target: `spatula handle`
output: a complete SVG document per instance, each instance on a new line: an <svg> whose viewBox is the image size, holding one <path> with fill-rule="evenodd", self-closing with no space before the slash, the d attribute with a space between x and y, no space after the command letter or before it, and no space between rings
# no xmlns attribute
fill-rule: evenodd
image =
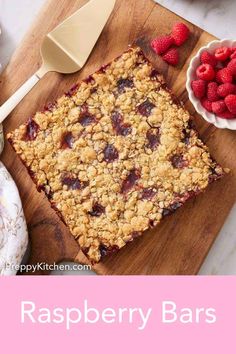
<svg viewBox="0 0 236 354"><path fill-rule="evenodd" d="M30 78L13 94L0 108L0 123L4 122L3 121L13 110L20 102L26 95L36 84L40 79L40 77L35 74Z"/></svg>

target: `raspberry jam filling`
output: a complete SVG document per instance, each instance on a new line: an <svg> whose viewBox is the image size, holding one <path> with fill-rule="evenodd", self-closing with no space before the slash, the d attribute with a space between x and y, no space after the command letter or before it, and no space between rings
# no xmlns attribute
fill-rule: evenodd
<svg viewBox="0 0 236 354"><path fill-rule="evenodd" d="M74 140L73 136L71 132L66 132L62 135L61 140L61 149L68 149L66 148L72 149L73 147Z"/></svg>
<svg viewBox="0 0 236 354"><path fill-rule="evenodd" d="M150 129L147 133L146 137L147 137L148 142L147 147L151 149L152 151L156 149L160 143L160 134L159 129Z"/></svg>
<svg viewBox="0 0 236 354"><path fill-rule="evenodd" d="M155 106L148 98L146 101L145 101L137 107L138 112L143 116L148 117L151 115L152 111Z"/></svg>
<svg viewBox="0 0 236 354"><path fill-rule="evenodd" d="M92 210L88 212L89 215L94 217L98 217L105 213L105 208L100 204L96 202L93 206Z"/></svg>
<svg viewBox="0 0 236 354"><path fill-rule="evenodd" d="M187 145L190 143L190 139L191 135L190 130L188 133L186 129L184 129L183 132L183 137L182 142Z"/></svg>
<svg viewBox="0 0 236 354"><path fill-rule="evenodd" d="M124 120L123 116L118 112L114 112L111 117L113 129L114 129L117 135L126 136L131 133L132 129L130 125L127 123L122 122L124 121Z"/></svg>
<svg viewBox="0 0 236 354"><path fill-rule="evenodd" d="M95 122L95 119L94 115L90 114L88 108L88 107L85 103L81 108L81 110L79 118L79 123L84 127L85 127Z"/></svg>
<svg viewBox="0 0 236 354"><path fill-rule="evenodd" d="M119 247L114 245L115 246L107 246L103 244L102 243L99 247L99 251L102 258L112 253L117 251L118 249L119 251Z"/></svg>
<svg viewBox="0 0 236 354"><path fill-rule="evenodd" d="M157 191L152 188L147 188L143 189L141 196L141 199L146 200L152 200L152 198L156 195Z"/></svg>
<svg viewBox="0 0 236 354"><path fill-rule="evenodd" d="M162 214L163 216L167 216L173 213L179 208L183 205L183 204L179 202L177 202L173 203L173 204L168 207L170 208L164 208Z"/></svg>
<svg viewBox="0 0 236 354"><path fill-rule="evenodd" d="M199 190L194 190L196 191L190 191L183 194L176 194L175 197L175 202L170 205L169 208L167 208L163 209L163 216L166 216L172 213L179 208L189 199L199 194Z"/></svg>
<svg viewBox="0 0 236 354"><path fill-rule="evenodd" d="M76 84L72 86L69 91L64 94L68 97L72 97L75 93L77 90L79 86L80 85Z"/></svg>
<svg viewBox="0 0 236 354"><path fill-rule="evenodd" d="M158 77L159 73L156 69L153 69L150 75L151 80L152 79L156 79Z"/></svg>
<svg viewBox="0 0 236 354"><path fill-rule="evenodd" d="M111 65L109 64L105 64L104 66L103 64L98 72L102 73L106 73L106 69Z"/></svg>
<svg viewBox="0 0 236 354"><path fill-rule="evenodd" d="M124 93L126 88L133 88L134 86L133 80L131 79L119 79L117 83L118 92L121 94L122 93Z"/></svg>
<svg viewBox="0 0 236 354"><path fill-rule="evenodd" d="M130 173L124 181L123 181L121 189L121 193L123 193L124 194L129 192L135 185L138 180L139 180L141 176L139 171L135 169L134 169L130 171Z"/></svg>
<svg viewBox="0 0 236 354"><path fill-rule="evenodd" d="M56 109L56 103L54 102L55 103L49 102L46 106L45 104L44 111L54 112L53 111L55 107Z"/></svg>
<svg viewBox="0 0 236 354"><path fill-rule="evenodd" d="M180 169L188 166L188 163L184 158L182 154L179 155L177 154L173 156L172 156L170 160L172 164L173 167L176 168Z"/></svg>
<svg viewBox="0 0 236 354"><path fill-rule="evenodd" d="M39 125L31 118L30 117L26 126L26 130L24 138L25 141L32 141L36 139L39 128Z"/></svg>
<svg viewBox="0 0 236 354"><path fill-rule="evenodd" d="M131 237L132 237L130 241L131 241L141 236L142 234L142 232L134 231L133 233L132 231Z"/></svg>
<svg viewBox="0 0 236 354"><path fill-rule="evenodd" d="M97 92L97 88L96 87L92 87L94 88L91 88L90 93L93 94Z"/></svg>
<svg viewBox="0 0 236 354"><path fill-rule="evenodd" d="M95 81L92 75L90 75L83 81L88 84L92 83L96 82Z"/></svg>
<svg viewBox="0 0 236 354"><path fill-rule="evenodd" d="M223 173L219 173L215 170L216 169L211 167L210 170L211 173L209 177L209 181L210 183L220 178L221 178L222 174Z"/></svg>
<svg viewBox="0 0 236 354"><path fill-rule="evenodd" d="M88 186L88 182L86 181L80 181L79 178L75 177L74 177L70 174L65 174L61 179L62 184L67 186L69 189L74 190L80 190Z"/></svg>
<svg viewBox="0 0 236 354"><path fill-rule="evenodd" d="M111 162L117 159L118 159L119 155L117 150L113 145L109 144L105 147L105 148L103 152L104 154L104 161L109 162Z"/></svg>

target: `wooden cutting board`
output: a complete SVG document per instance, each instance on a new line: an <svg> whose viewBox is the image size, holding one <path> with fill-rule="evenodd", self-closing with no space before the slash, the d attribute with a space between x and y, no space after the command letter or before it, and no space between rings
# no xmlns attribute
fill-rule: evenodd
<svg viewBox="0 0 236 354"><path fill-rule="evenodd" d="M183 101L194 116L201 136L210 148L212 154L222 165L231 169L232 173L223 179L211 185L206 192L188 203L171 216L166 218L160 225L153 230L146 232L144 236L130 244L118 253L109 257L93 268L100 274L150 274L196 274L221 228L236 198L236 160L235 156L236 146L236 132L216 129L197 116L188 100L185 88L186 72L190 60L199 48L215 38L192 24L188 24L192 33L191 38L180 50L180 64L176 69L167 65L150 50L150 39L158 35L169 33L174 23L182 19L173 13L150 0L117 0L115 8L87 64L82 71L76 74L64 76L56 73L49 73L18 106L4 124L5 132L12 131L38 110L42 109L47 102L54 100L65 92L77 81L85 77L127 49L129 43L137 42L148 57L165 78L168 84ZM76 242L51 208L49 203L43 193L38 193L25 168L7 142L2 159L17 183L22 199L30 235L31 247L29 263L45 262L50 264L65 260L87 262ZM87 2L86 0L48 0L41 11L2 75L0 84L1 102L5 101L20 85L38 69L41 61L39 51L43 37L65 18Z"/></svg>

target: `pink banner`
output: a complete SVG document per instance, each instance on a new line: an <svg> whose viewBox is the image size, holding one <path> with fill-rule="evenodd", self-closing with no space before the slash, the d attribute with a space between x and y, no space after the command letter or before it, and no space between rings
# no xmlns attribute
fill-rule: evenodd
<svg viewBox="0 0 236 354"><path fill-rule="evenodd" d="M236 277L146 277L12 277L0 279L1 293L0 313L1 323L1 340L0 347L2 353L31 352L35 354L50 353L65 353L70 349L77 353L133 353L137 354L150 352L167 354L179 353L183 354L208 353L235 353L235 330L236 308L235 302L236 288Z"/></svg>

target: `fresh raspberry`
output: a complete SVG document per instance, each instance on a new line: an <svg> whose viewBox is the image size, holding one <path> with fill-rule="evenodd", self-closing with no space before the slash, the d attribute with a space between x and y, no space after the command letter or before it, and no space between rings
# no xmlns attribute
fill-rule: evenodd
<svg viewBox="0 0 236 354"><path fill-rule="evenodd" d="M231 52L230 48L226 47L220 47L222 48L217 48L215 52L215 58L220 61L224 61L230 57L231 53Z"/></svg>
<svg viewBox="0 0 236 354"><path fill-rule="evenodd" d="M208 82L207 91L207 97L209 101L213 102L218 100L219 98L218 92L217 94L218 84L215 82L210 82L209 84Z"/></svg>
<svg viewBox="0 0 236 354"><path fill-rule="evenodd" d="M219 96L224 97L229 96L227 95L236 93L236 85L235 85L231 83L227 83L223 84L219 86L218 87L217 92Z"/></svg>
<svg viewBox="0 0 236 354"><path fill-rule="evenodd" d="M189 38L190 32L189 28L183 23L176 23L173 27L171 35L173 37L174 41L177 46L180 46Z"/></svg>
<svg viewBox="0 0 236 354"><path fill-rule="evenodd" d="M215 69L217 71L224 68L225 67L225 63L218 61L216 66Z"/></svg>
<svg viewBox="0 0 236 354"><path fill-rule="evenodd" d="M203 98L201 101L202 106L207 110L207 111L212 112L212 102L210 102L207 98Z"/></svg>
<svg viewBox="0 0 236 354"><path fill-rule="evenodd" d="M232 59L236 59L236 51L233 51L233 52L230 57Z"/></svg>
<svg viewBox="0 0 236 354"><path fill-rule="evenodd" d="M232 114L236 115L236 95L231 94L229 95L225 98L225 103L228 109Z"/></svg>
<svg viewBox="0 0 236 354"><path fill-rule="evenodd" d="M169 64L173 66L176 66L178 64L179 60L179 56L178 52L176 48L171 48L173 49L170 49L162 56L163 60L167 62Z"/></svg>
<svg viewBox="0 0 236 354"><path fill-rule="evenodd" d="M232 59L228 64L227 67L231 73L232 75L236 75L236 59Z"/></svg>
<svg viewBox="0 0 236 354"><path fill-rule="evenodd" d="M202 64L209 64L213 67L215 67L217 63L217 61L215 57L213 55L206 51L202 52L200 59Z"/></svg>
<svg viewBox="0 0 236 354"><path fill-rule="evenodd" d="M174 39L170 36L161 36L161 37L154 39L151 43L151 45L154 51L159 55L160 55L166 52L170 47L170 46L174 44Z"/></svg>
<svg viewBox="0 0 236 354"><path fill-rule="evenodd" d="M201 98L205 96L206 90L206 82L203 80L194 80L193 82L192 80L191 86L193 91L196 98Z"/></svg>
<svg viewBox="0 0 236 354"><path fill-rule="evenodd" d="M197 69L196 73L198 78L206 81L210 81L214 79L215 75L215 72L212 66L208 64L201 64Z"/></svg>
<svg viewBox="0 0 236 354"><path fill-rule="evenodd" d="M224 101L225 100L219 100L212 103L212 109L213 113L215 113L217 115L224 112L226 109L226 105Z"/></svg>
<svg viewBox="0 0 236 354"><path fill-rule="evenodd" d="M227 110L223 112L218 114L218 117L226 119L235 119L236 117L236 115L232 113L227 109Z"/></svg>
<svg viewBox="0 0 236 354"><path fill-rule="evenodd" d="M232 83L233 79L233 77L229 69L228 68L224 68L222 69L221 69L217 72L216 77L216 81L220 83Z"/></svg>

